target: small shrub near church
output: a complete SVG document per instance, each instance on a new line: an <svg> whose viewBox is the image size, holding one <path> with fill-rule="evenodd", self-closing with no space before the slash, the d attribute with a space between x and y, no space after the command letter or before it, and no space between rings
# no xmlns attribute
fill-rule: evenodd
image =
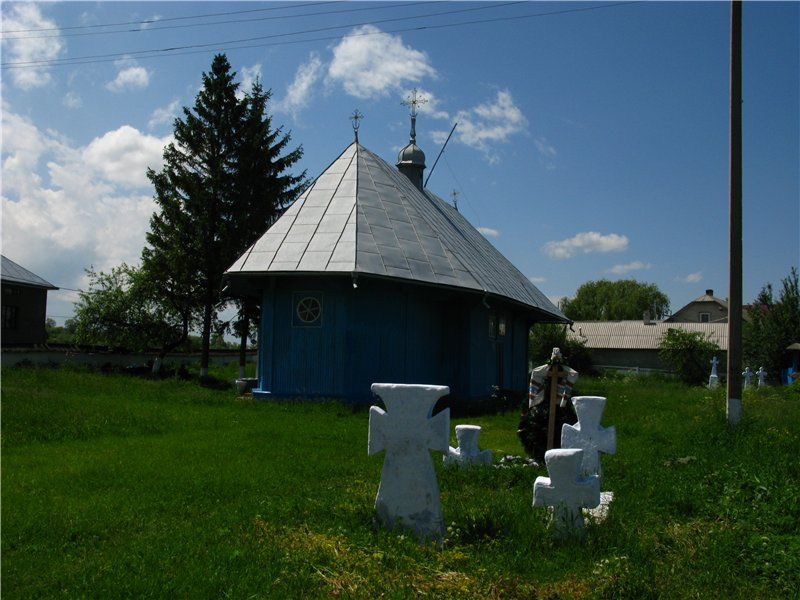
<svg viewBox="0 0 800 600"><path fill-rule="evenodd" d="M660 345L659 356L679 378L683 382L689 385L701 385L707 381L710 373L710 362L715 355L722 361L722 353L718 345L710 340L701 332L691 332L674 329L669 329L665 335Z"/></svg>

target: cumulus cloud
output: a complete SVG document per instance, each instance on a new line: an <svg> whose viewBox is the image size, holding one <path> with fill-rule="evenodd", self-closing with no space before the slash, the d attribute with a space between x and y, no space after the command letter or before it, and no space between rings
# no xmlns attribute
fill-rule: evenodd
<svg viewBox="0 0 800 600"><path fill-rule="evenodd" d="M477 230L483 235L487 237L498 237L501 233L496 229L485 227L478 227Z"/></svg>
<svg viewBox="0 0 800 600"><path fill-rule="evenodd" d="M388 34L371 25L365 25L355 29L333 49L333 57L328 69L327 78L328 82L341 85L347 94L362 99L374 98L387 95L394 90L401 90L428 77L436 77L437 73L431 64L427 54L404 44L401 36Z"/></svg>
<svg viewBox="0 0 800 600"><path fill-rule="evenodd" d="M49 36L33 37L28 33L12 33L3 36L2 44L5 49L5 61L10 63L49 60L57 59L64 52L65 44L57 31L47 31ZM57 22L43 17L39 4L27 3L6 3L3 16L3 31L11 31L30 29L50 29L57 28ZM7 73L14 85L24 90L28 90L49 84L52 80L50 69L42 66L30 66L32 67L8 69Z"/></svg>
<svg viewBox="0 0 800 600"><path fill-rule="evenodd" d="M530 276L528 279L534 284L541 284L546 282L547 278L539 276Z"/></svg>
<svg viewBox="0 0 800 600"><path fill-rule="evenodd" d="M607 270L608 273L619 275L623 275L636 270L646 270L652 267L651 263L645 263L641 261L634 261L629 263L616 265Z"/></svg>
<svg viewBox="0 0 800 600"><path fill-rule="evenodd" d="M499 160L496 150L496 145L507 142L512 135L522 132L526 129L528 122L521 110L515 103L511 94L508 90L502 90L497 92L496 98L467 110L459 110L453 119L459 123L454 135L455 141L476 149L482 151L490 162L494 163ZM448 131L433 131L432 136L436 143L442 143L447 135Z"/></svg>
<svg viewBox="0 0 800 600"><path fill-rule="evenodd" d="M675 277L675 281L685 283L695 283L700 282L703 278L702 270L697 272L693 273L683 276Z"/></svg>
<svg viewBox="0 0 800 600"><path fill-rule="evenodd" d="M297 70L293 81L287 88L285 97L274 105L276 111L292 114L295 118L301 110L307 107L310 101L314 84L319 80L323 72L323 63L316 52L311 52L308 61L300 65Z"/></svg>
<svg viewBox="0 0 800 600"><path fill-rule="evenodd" d="M128 58L124 58L114 63L119 70L115 79L107 83L105 87L110 91L117 93L129 90L133 90L146 88L149 84L150 73L143 67L139 66L135 60Z"/></svg>
<svg viewBox="0 0 800 600"><path fill-rule="evenodd" d="M587 254L592 253L620 252L627 249L629 241L626 236L613 233L606 235L591 231L577 234L571 238L559 241L549 241L543 247L543 251L553 259L567 259L579 253Z"/></svg>
<svg viewBox="0 0 800 600"><path fill-rule="evenodd" d="M85 284L83 270L90 265L106 270L122 262L137 262L144 243L149 219L155 207L150 190L142 186L142 177L123 174L125 170L141 170L146 162L157 169L161 164L161 147L168 139L157 140L126 126L101 136L85 147L72 146L56 132L41 130L27 118L10 112L4 105L2 120L3 139L2 168L4 177L2 193L2 232L4 252L24 266L60 286L79 287ZM70 303L65 301L62 307L50 307L52 314L69 314L55 311L70 310Z"/></svg>
<svg viewBox="0 0 800 600"><path fill-rule="evenodd" d="M148 120L148 128L152 129L159 125L170 123L177 117L181 107L179 100L176 98L166 106L155 109Z"/></svg>
<svg viewBox="0 0 800 600"><path fill-rule="evenodd" d="M68 91L62 100L62 104L66 107L72 109L76 109L82 107L82 99L76 92L72 91Z"/></svg>
<svg viewBox="0 0 800 600"><path fill-rule="evenodd" d="M146 176L147 167L158 167L162 161L163 148L170 141L170 137L160 138L142 133L127 124L93 140L82 152L85 162L106 180L118 184L131 187L149 187L149 181Z"/></svg>

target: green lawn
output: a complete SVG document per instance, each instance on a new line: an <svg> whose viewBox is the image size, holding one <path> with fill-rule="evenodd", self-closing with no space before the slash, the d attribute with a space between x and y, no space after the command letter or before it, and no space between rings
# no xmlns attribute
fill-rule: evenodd
<svg viewBox="0 0 800 600"><path fill-rule="evenodd" d="M325 596L400 598L423 594L445 598L723 597L742 598L797 597L800 583L800 390L747 394L744 421L733 431L725 425L723 394L649 378L579 380L579 393L608 396L604 425L617 425L618 454L604 459L605 488L616 492L608 521L589 527L586 546L553 545L546 530L546 511L531 508L533 480L545 470L528 468L438 471L449 536L442 551L372 527L371 514L383 457L367 457L367 412L331 403L272 403L238 399L232 391L214 391L176 380L152 381L66 370L4 369L2 377L2 598L50 596L111 598L130 597L173 597L290 598ZM502 454L523 452L516 438L517 414L468 419L484 428L480 444Z"/></svg>

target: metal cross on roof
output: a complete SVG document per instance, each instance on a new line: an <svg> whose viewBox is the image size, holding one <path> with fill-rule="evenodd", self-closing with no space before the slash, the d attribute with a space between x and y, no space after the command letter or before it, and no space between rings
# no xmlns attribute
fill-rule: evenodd
<svg viewBox="0 0 800 600"><path fill-rule="evenodd" d="M351 116L349 117L352 122L352 126L354 131L355 142L358 142L358 131L360 126L360 122L365 116L356 108Z"/></svg>
<svg viewBox="0 0 800 600"><path fill-rule="evenodd" d="M452 201L453 201L453 205L456 210L458 210L458 205L457 201L458 191L454 189L453 189L451 193Z"/></svg>
<svg viewBox="0 0 800 600"><path fill-rule="evenodd" d="M403 105L411 107L410 117L411 115L411 124L410 139L412 143L415 143L416 134L415 129L417 111L417 107L428 102L426 98L419 96L417 88L414 88L406 99L400 103Z"/></svg>

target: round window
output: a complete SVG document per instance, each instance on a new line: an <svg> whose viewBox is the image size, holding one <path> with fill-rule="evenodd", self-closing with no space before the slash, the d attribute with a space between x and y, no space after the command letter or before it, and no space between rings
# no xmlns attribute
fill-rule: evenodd
<svg viewBox="0 0 800 600"><path fill-rule="evenodd" d="M316 322L320 318L322 309L320 301L317 298L308 296L303 298L298 301L296 311L298 317L301 322L308 324Z"/></svg>

